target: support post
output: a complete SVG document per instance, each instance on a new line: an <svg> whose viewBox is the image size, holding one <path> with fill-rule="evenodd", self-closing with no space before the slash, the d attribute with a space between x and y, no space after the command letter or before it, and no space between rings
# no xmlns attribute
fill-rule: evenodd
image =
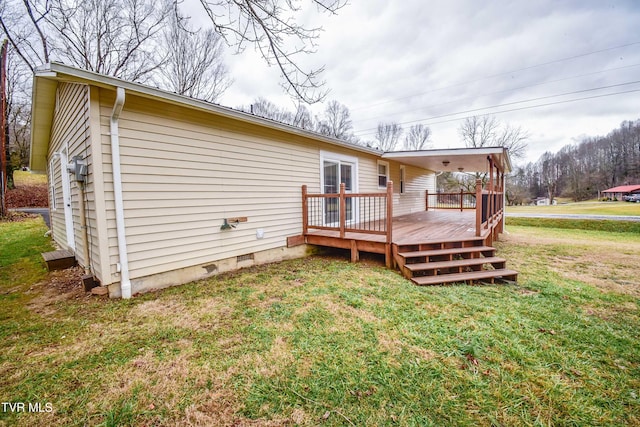
<svg viewBox="0 0 640 427"><path fill-rule="evenodd" d="M425 211L429 211L429 191L430 190L426 189L425 198Z"/></svg>
<svg viewBox="0 0 640 427"><path fill-rule="evenodd" d="M386 230L385 259L385 263L387 268L391 268L393 260L392 249L392 242L393 234L392 236L393 220L393 184L392 180L387 182L386 203Z"/></svg>
<svg viewBox="0 0 640 427"><path fill-rule="evenodd" d="M340 234L340 238L345 238L346 209L345 187L345 183L340 183L339 204L339 214Z"/></svg>
<svg viewBox="0 0 640 427"><path fill-rule="evenodd" d="M303 232L303 236L306 236L308 232L308 195L307 197L308 192L307 185L302 185L302 220Z"/></svg>
<svg viewBox="0 0 640 427"><path fill-rule="evenodd" d="M489 182L489 195L488 199L487 220L487 228L489 228L493 218L495 208L494 203L494 193L495 189L494 182L494 165L493 158L490 156L488 160L489 162L490 177Z"/></svg>
<svg viewBox="0 0 640 427"><path fill-rule="evenodd" d="M358 251L356 240L351 240L350 242L351 256L351 262L355 263L359 261L359 249Z"/></svg>
<svg viewBox="0 0 640 427"><path fill-rule="evenodd" d="M387 230L386 240L387 244L392 242L393 208L393 182L389 180L387 184L386 199L386 232Z"/></svg>
<svg viewBox="0 0 640 427"><path fill-rule="evenodd" d="M480 236L481 234L483 202L482 195L482 182L479 178L476 181L476 236Z"/></svg>
<svg viewBox="0 0 640 427"><path fill-rule="evenodd" d="M463 212L463 199L464 195L462 187L460 190L460 211Z"/></svg>

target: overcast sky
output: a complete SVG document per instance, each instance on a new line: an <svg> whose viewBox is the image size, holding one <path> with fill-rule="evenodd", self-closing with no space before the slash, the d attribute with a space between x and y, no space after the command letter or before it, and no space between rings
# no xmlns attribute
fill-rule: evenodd
<svg viewBox="0 0 640 427"><path fill-rule="evenodd" d="M423 123L431 127L433 148L463 147L457 130L463 118L471 115L493 114L502 122L523 128L531 134L526 160L536 161L545 151L555 151L586 136L604 135L626 120L640 119L640 1L536 0L521 1L455 0L432 1L420 0L353 0L335 16L304 13L303 20L323 26L316 53L302 60L309 67L325 66L326 88L330 90L327 100L335 99L350 108L356 136L373 141L377 122L398 121L406 129L413 123ZM237 56L229 48L226 63L235 82L219 102L231 107L249 104L258 97L264 97L279 105L293 109L292 101L282 92L278 70L267 67L262 59L250 49ZM202 12L196 4L186 7L196 24L205 25ZM311 1L302 0L299 4L312 10ZM319 115L324 105L314 105L311 109ZM521 108L552 103L556 104L537 108ZM607 96L603 95L630 91L636 92ZM592 99L563 102L588 97Z"/></svg>

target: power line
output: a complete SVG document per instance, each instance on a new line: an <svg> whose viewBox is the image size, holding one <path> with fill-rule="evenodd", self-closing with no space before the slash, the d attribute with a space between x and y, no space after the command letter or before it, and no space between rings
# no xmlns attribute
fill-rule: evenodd
<svg viewBox="0 0 640 427"><path fill-rule="evenodd" d="M433 104L428 106L417 108L418 111L456 103L472 99L476 99L492 95L511 92L518 90L555 83L582 77L623 69L636 67L640 66L640 63L625 66L606 69L589 73L581 74L534 84L530 85L522 86L505 90L493 92L472 97L460 98L455 100L437 104ZM406 110L401 112L381 115L357 120L356 123L361 122L378 119L383 117L387 117L406 113Z"/></svg>
<svg viewBox="0 0 640 427"><path fill-rule="evenodd" d="M612 96L631 93L640 92L640 89L635 89L626 91L591 96L560 101L530 106L526 106L522 107L504 110L492 112L491 114L500 114L510 112L543 107L586 100ZM473 117L475 116L473 115L468 116L428 123L426 124L430 125L453 122ZM447 115L404 122L399 124L410 124L430 120L441 117L460 114L464 114L464 112L457 113L454 113ZM376 132L366 132L359 136L370 134L374 134Z"/></svg>
<svg viewBox="0 0 640 427"><path fill-rule="evenodd" d="M445 89L462 86L472 83L474 83L492 78L532 69L544 66L566 61L609 51L640 44L640 41L638 41L598 50L558 59L517 69L487 76L472 80L451 85L440 87L416 94L410 95L376 103L366 105L365 107L355 108L351 111L357 111L371 108L377 106L414 97L423 95Z"/></svg>

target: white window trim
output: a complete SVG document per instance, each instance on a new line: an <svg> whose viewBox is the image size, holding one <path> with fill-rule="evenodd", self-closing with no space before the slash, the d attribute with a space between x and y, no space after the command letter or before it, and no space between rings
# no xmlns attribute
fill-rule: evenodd
<svg viewBox="0 0 640 427"><path fill-rule="evenodd" d="M379 185L380 179L379 181L380 176L382 176L379 172L379 168L380 164L385 166L386 174L385 173L386 179L386 183L389 183L390 177L389 162L380 160L378 160L376 166L376 170L377 184L379 189L385 188L386 190L386 184L383 186Z"/></svg>
<svg viewBox="0 0 640 427"><path fill-rule="evenodd" d="M356 157L320 150L320 187L321 192L324 192L323 184L324 182L324 164L325 160L327 161L342 162L349 163L353 164L354 181L353 186L352 193L357 193L359 189L359 185L358 158Z"/></svg>

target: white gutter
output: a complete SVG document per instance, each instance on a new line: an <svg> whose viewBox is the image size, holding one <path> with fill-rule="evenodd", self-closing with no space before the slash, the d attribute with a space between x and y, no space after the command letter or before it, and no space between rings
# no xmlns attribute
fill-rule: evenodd
<svg viewBox="0 0 640 427"><path fill-rule="evenodd" d="M115 206L116 224L119 258L119 267L121 283L121 295L123 299L127 299L131 298L131 285L129 271L124 218L123 195L121 173L118 121L125 101L125 90L121 87L116 87L116 98L110 120L110 132L112 163Z"/></svg>

